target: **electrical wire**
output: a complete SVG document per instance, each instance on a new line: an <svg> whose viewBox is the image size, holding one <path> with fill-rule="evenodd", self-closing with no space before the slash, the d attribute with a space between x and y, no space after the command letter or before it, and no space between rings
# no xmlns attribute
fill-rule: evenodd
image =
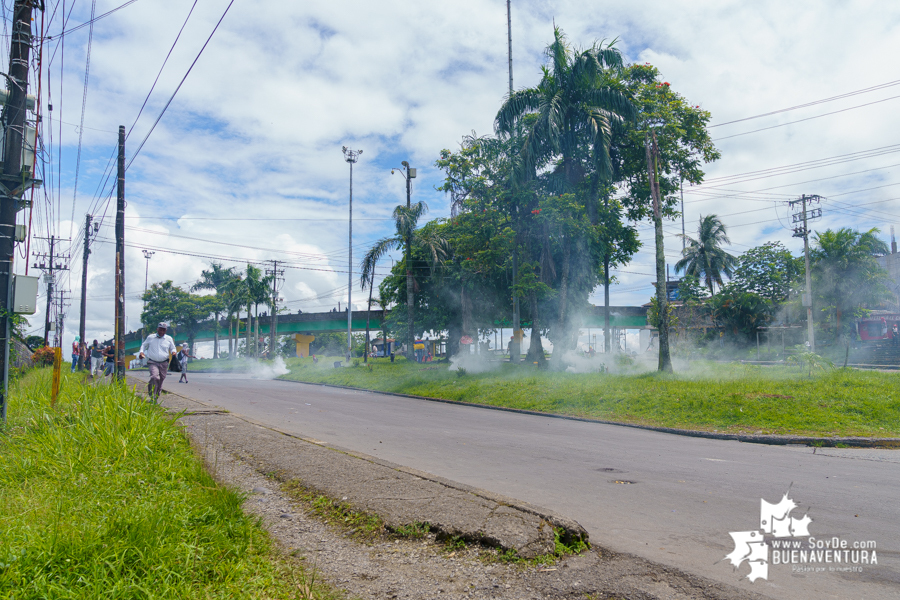
<svg viewBox="0 0 900 600"><path fill-rule="evenodd" d="M138 1L136 0L128 0L127 2L107 12L95 17L92 10L91 19L88 21L73 27L71 29L65 30L55 36L47 36L46 39L51 40L61 36L75 32L85 27L92 26L96 22Z"/></svg>

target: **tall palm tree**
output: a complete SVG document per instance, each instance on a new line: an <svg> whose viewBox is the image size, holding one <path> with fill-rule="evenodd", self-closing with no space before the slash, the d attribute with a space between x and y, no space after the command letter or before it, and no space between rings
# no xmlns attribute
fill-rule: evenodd
<svg viewBox="0 0 900 600"><path fill-rule="evenodd" d="M697 240L688 236L683 236L687 244L682 253L684 257L675 264L675 273L684 271L686 275L696 277L704 281L712 294L714 293L714 284L723 285L722 274L730 278L737 263L737 259L720 247L730 243L725 226L717 215L711 214L700 218L697 235Z"/></svg>
<svg viewBox="0 0 900 600"><path fill-rule="evenodd" d="M636 111L627 94L611 84L610 74L623 66L622 54L611 44L597 43L585 50L571 48L564 33L556 26L553 41L546 50L550 65L542 67L543 77L537 87L524 89L510 94L495 117L495 128L502 134L511 136L519 129L524 129L523 144L519 159L520 177L526 179L535 172L542 161L555 161L557 165L549 179L552 187L561 192L578 191L591 169L599 180L609 181L613 174L609 151L614 123L634 118ZM578 332L567 324L567 313L570 270L570 258L574 250L572 236L564 235L562 242L563 262L560 273L558 320L566 346L574 344ZM595 198L583 198L585 206ZM545 252L550 239L544 239ZM561 358L562 352L553 354Z"/></svg>
<svg viewBox="0 0 900 600"><path fill-rule="evenodd" d="M235 275L234 268L230 267L226 269L221 263L211 263L209 270L202 271L200 279L191 288L192 292L203 290L212 290L218 295L222 294L225 290L228 284L234 279ZM218 358L219 328L220 312L215 310L214 315L215 319L214 332L214 354L213 358Z"/></svg>
<svg viewBox="0 0 900 600"><path fill-rule="evenodd" d="M886 285L888 275L878 264L875 257L889 253L888 245L875 235L880 232L876 227L862 233L845 227L835 231L829 229L814 236L815 247L810 254L812 275L815 281L815 291L828 308L834 310L837 336L842 333L842 317L845 312L851 312L865 304L874 304L890 298L891 294Z"/></svg>
<svg viewBox="0 0 900 600"><path fill-rule="evenodd" d="M245 304L245 293L246 287L241 274L235 273L234 277L226 284L223 293L223 298L225 302L229 327L229 359L232 360L236 358L237 354L238 338L240 337L240 322L239 315L242 308Z"/></svg>
<svg viewBox="0 0 900 600"><path fill-rule="evenodd" d="M636 111L627 95L609 84L608 72L623 67L622 54L611 44L598 43L586 50L572 50L565 35L557 26L554 30L554 41L545 49L551 65L542 67L543 77L537 87L523 89L511 94L500 108L495 120L495 127L501 134L512 135L520 123L529 115L533 120L523 136L522 158L525 165L535 165L538 157L555 155L561 158L561 169L556 171L562 180L562 188L572 189L584 179L586 172L578 157L588 143L593 149L594 166L608 179L612 174L609 149L613 123L634 116Z"/></svg>
<svg viewBox="0 0 900 600"><path fill-rule="evenodd" d="M406 250L407 306L408 330L407 358L412 361L414 354L415 331L414 322L415 316L414 293L415 282L412 273L412 248L424 250L431 258L432 269L441 263L447 254L447 242L435 233L424 233L417 229L418 221L428 210L427 204L420 201L408 207L401 205L397 206L393 212L395 235L378 240L366 254L361 262L361 282L372 281L375 266L379 259L392 250Z"/></svg>

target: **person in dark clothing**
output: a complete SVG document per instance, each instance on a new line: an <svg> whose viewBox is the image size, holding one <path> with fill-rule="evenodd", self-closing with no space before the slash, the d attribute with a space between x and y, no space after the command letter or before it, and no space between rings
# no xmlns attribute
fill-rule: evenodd
<svg viewBox="0 0 900 600"><path fill-rule="evenodd" d="M114 345L110 344L105 347L103 354L105 358L105 369L103 374L104 376L111 375L115 372L116 363L115 360L115 350Z"/></svg>

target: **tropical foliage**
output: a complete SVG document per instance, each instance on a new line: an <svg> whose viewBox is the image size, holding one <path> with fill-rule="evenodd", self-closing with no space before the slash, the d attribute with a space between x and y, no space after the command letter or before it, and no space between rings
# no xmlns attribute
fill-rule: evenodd
<svg viewBox="0 0 900 600"><path fill-rule="evenodd" d="M737 261L734 256L725 251L721 246L731 244L726 232L726 227L716 215L712 214L700 218L696 239L684 235L687 245L682 253L684 257L675 264L675 272L683 272L687 275L696 277L704 281L711 294L715 292L714 285L723 286L723 275L729 277L733 275Z"/></svg>

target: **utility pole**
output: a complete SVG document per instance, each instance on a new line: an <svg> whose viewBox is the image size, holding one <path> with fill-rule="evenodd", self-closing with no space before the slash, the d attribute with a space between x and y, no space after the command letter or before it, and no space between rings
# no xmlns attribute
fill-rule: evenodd
<svg viewBox="0 0 900 600"><path fill-rule="evenodd" d="M792 208L797 204L801 204L801 213L793 214L792 219L794 223L802 222L802 226L795 227L793 237L802 237L804 242L806 292L803 296L802 303L807 309L807 323L809 348L811 352L815 352L815 338L813 312L811 279L808 237L808 221L822 216L821 208L807 211L807 203L820 202L822 197L815 195L809 195L803 194L800 199L788 202Z"/></svg>
<svg viewBox="0 0 900 600"><path fill-rule="evenodd" d="M285 272L283 269L279 270L277 259L272 261L273 267L271 270L266 270L265 275L272 276L272 299L271 310L270 333L269 358L274 360L277 350L277 324L278 284L279 278L283 276Z"/></svg>
<svg viewBox="0 0 900 600"><path fill-rule="evenodd" d="M27 92L30 59L29 54L33 42L31 29L33 1L29 0L15 0L12 13L12 24L9 68L6 76L9 90L8 99L3 110L2 119L4 127L3 166L0 176L0 309L0 334L3 338L0 348L0 368L2 372L3 385L0 391L0 421L5 422L7 407L7 391L10 351L10 317L12 305L12 286L15 252L15 233L17 212L23 208L22 195L35 184L31 166L22 164L25 141Z"/></svg>
<svg viewBox="0 0 900 600"><path fill-rule="evenodd" d="M348 266L348 292L347 315L347 349L346 358L348 367L351 359L352 345L352 304L353 272L352 249L352 202L353 180L353 166L358 160L359 156L364 151L360 150L354 151L345 146L342 149L346 161L350 166L349 195L349 219Z"/></svg>
<svg viewBox="0 0 900 600"><path fill-rule="evenodd" d="M79 335L82 342L86 343L85 334L86 336L86 307L87 275L88 259L90 252L90 246L91 226L92 216L87 213L85 223L83 256L82 275L81 296L79 330ZM79 371L85 368L83 355L79 354L78 365Z"/></svg>
<svg viewBox="0 0 900 600"><path fill-rule="evenodd" d="M405 234L405 249L406 271L408 318L408 334L407 360L413 361L415 356L414 347L415 340L414 337L414 298L412 268L411 245L411 228ZM408 161L401 161L402 169L392 169L392 174L396 171L401 173L404 177L406 182L407 209L411 209L411 179L416 178L417 173L416 168L410 168Z"/></svg>
<svg viewBox="0 0 900 600"><path fill-rule="evenodd" d="M115 317L116 378L122 382L125 376L124 347L125 311L124 300L125 288L124 223L125 197L125 127L120 124L118 134L118 163L117 186L117 209L115 230L116 240Z"/></svg>
<svg viewBox="0 0 900 600"><path fill-rule="evenodd" d="M69 305L69 299L66 295L70 293L59 289L58 294L56 308L56 325L54 335L54 347L61 347L62 345L64 333L64 325L67 314L65 310Z"/></svg>
<svg viewBox="0 0 900 600"><path fill-rule="evenodd" d="M35 257L35 262L33 268L44 271L44 278L47 288L47 299L45 320L44 341L45 346L50 346L50 339L49 335L51 320L51 310L53 303L55 281L54 272L57 271L68 270L67 264L69 256L61 256L56 253L56 243L62 241L54 236L47 238L43 237L35 238L49 241L49 253L32 253ZM67 262L58 262L62 260ZM55 335L54 338L59 337Z"/></svg>
<svg viewBox="0 0 900 600"><path fill-rule="evenodd" d="M668 335L668 301L666 285L666 272L662 224L660 191L657 176L658 149L655 132L652 132L652 145L648 139L646 143L646 153L648 168L648 178L650 183L655 234L656 256L656 279L657 303L659 322L659 354L658 371L663 372L673 372L669 350Z"/></svg>
<svg viewBox="0 0 900 600"><path fill-rule="evenodd" d="M518 243L517 236L514 239L512 263L513 303L513 339L510 348L510 363L518 363L521 355L521 342L522 336L520 326L521 322L520 317L519 299L515 290L515 286L518 281ZM513 92L513 70L512 47L511 24L511 0L507 0L508 57L509 87L509 95L512 96Z"/></svg>

